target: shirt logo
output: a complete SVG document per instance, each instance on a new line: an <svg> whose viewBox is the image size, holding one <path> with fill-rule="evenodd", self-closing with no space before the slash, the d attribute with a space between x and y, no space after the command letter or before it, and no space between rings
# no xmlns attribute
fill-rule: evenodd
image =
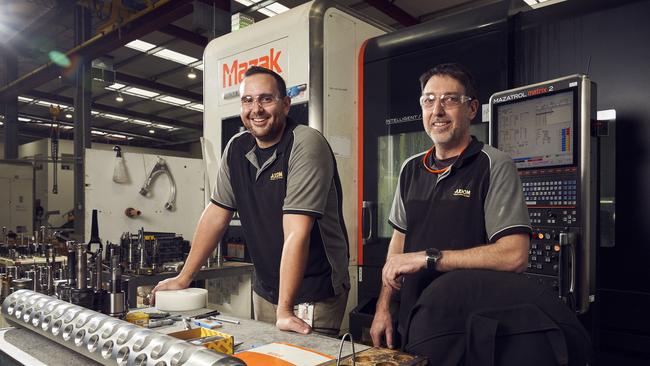
<svg viewBox="0 0 650 366"><path fill-rule="evenodd" d="M470 190L466 189L461 189L459 188L458 190L457 188L453 194L453 196L459 196L467 198L470 198L471 192Z"/></svg>
<svg viewBox="0 0 650 366"><path fill-rule="evenodd" d="M271 174L270 179L271 181L283 179L283 173L282 171L278 171Z"/></svg>

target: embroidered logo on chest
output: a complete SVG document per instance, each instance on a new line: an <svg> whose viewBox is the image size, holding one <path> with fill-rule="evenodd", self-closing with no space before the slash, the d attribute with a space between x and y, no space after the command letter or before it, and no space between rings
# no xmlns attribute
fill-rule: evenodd
<svg viewBox="0 0 650 366"><path fill-rule="evenodd" d="M460 196L466 198L470 198L471 192L470 190L466 189L459 189L461 188L454 190L453 196Z"/></svg>
<svg viewBox="0 0 650 366"><path fill-rule="evenodd" d="M270 179L271 181L283 179L283 173L282 171L278 171L271 174Z"/></svg>

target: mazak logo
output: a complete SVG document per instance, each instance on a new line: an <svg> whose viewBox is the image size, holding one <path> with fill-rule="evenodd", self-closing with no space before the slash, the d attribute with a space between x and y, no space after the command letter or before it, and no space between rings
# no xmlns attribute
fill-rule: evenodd
<svg viewBox="0 0 650 366"><path fill-rule="evenodd" d="M453 196L460 196L466 198L470 198L471 192L470 190L466 189L459 189L461 188L454 190Z"/></svg>
<svg viewBox="0 0 650 366"><path fill-rule="evenodd" d="M278 171L271 174L270 179L271 181L283 179L283 173L282 171Z"/></svg>
<svg viewBox="0 0 650 366"><path fill-rule="evenodd" d="M267 55L250 59L245 61L241 61L236 58L229 64L225 62L222 66L222 87L225 88L240 84L247 69L252 66L260 66L274 71L279 74L284 71L280 65L279 60L283 52L272 47L269 51Z"/></svg>

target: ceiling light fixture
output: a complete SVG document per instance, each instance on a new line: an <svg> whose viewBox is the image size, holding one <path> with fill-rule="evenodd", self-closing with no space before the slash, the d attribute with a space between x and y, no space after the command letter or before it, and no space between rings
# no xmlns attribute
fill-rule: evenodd
<svg viewBox="0 0 650 366"><path fill-rule="evenodd" d="M525 0L523 1L531 7L531 8L536 9L546 6L555 4L560 2L567 1L565 0Z"/></svg>
<svg viewBox="0 0 650 366"><path fill-rule="evenodd" d="M194 69L195 68L191 68L187 75L188 78L191 79L196 79L197 75Z"/></svg>
<svg viewBox="0 0 650 366"><path fill-rule="evenodd" d="M122 101L123 103L124 99L121 93L118 93L115 99L116 101L121 103Z"/></svg>
<svg viewBox="0 0 650 366"><path fill-rule="evenodd" d="M154 134L155 132L156 131L152 129L148 131L150 134Z"/></svg>
<svg viewBox="0 0 650 366"><path fill-rule="evenodd" d="M73 117L72 114L68 113L64 116L69 119Z"/></svg>

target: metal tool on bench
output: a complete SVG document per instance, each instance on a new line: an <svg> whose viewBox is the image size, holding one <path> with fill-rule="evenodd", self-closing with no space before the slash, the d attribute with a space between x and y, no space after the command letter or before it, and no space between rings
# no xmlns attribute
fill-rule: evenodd
<svg viewBox="0 0 650 366"><path fill-rule="evenodd" d="M2 314L7 322L14 326L25 328L62 345L103 365L144 365L153 364L157 365L196 366L245 366L244 362L236 358L197 346L188 343L182 340L131 324L121 320L28 290L19 290L8 296L2 304Z"/></svg>

